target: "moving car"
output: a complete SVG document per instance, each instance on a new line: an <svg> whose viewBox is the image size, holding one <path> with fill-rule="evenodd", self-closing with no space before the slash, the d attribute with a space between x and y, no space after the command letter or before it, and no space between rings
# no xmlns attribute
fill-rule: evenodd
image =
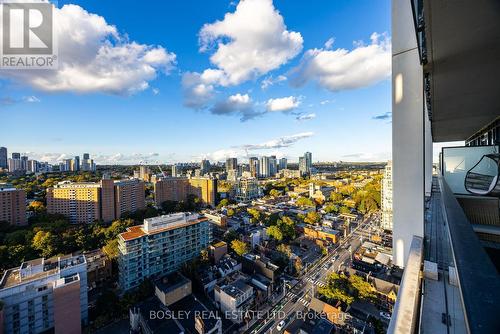
<svg viewBox="0 0 500 334"><path fill-rule="evenodd" d="M284 328L285 324L285 320L282 320L282 322L281 320L277 326L277 330L280 331Z"/></svg>

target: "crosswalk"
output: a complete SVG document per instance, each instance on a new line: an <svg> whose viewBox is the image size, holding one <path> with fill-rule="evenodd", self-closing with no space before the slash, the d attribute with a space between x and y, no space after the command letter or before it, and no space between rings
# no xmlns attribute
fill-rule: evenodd
<svg viewBox="0 0 500 334"><path fill-rule="evenodd" d="M326 283L320 280L321 279L316 279L316 280L311 277L308 277L307 280L308 281L312 283L317 286L322 287L326 286Z"/></svg>
<svg viewBox="0 0 500 334"><path fill-rule="evenodd" d="M312 303L304 297L299 297L301 298L297 299L297 302L299 302L306 307L310 305ZM293 292L290 292L285 295L290 299L296 296Z"/></svg>
<svg viewBox="0 0 500 334"><path fill-rule="evenodd" d="M310 301L307 300L303 297L301 297L296 301L302 303L303 305L307 307L308 305L309 307ZM287 293L287 297L290 298L295 297L293 296L297 296L292 292L288 292L290 293Z"/></svg>

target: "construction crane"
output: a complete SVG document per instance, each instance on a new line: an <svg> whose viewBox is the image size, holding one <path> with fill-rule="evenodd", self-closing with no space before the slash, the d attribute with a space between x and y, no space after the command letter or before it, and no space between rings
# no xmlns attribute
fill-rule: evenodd
<svg viewBox="0 0 500 334"><path fill-rule="evenodd" d="M160 171L162 176L164 177L168 177L167 176L166 172L164 172L160 165L161 164L160 161L155 161L150 164L155 164L156 164ZM145 160L143 160L138 163L141 165L150 165L149 161Z"/></svg>
<svg viewBox="0 0 500 334"><path fill-rule="evenodd" d="M160 165L160 162L158 161L156 161L156 163L163 177L167 177L167 175L162 169Z"/></svg>

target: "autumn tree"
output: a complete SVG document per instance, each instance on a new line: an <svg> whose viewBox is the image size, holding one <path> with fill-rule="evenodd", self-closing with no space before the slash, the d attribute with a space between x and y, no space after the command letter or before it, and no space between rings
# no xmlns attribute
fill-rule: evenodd
<svg viewBox="0 0 500 334"><path fill-rule="evenodd" d="M41 230L36 233L33 238L32 243L32 247L40 252L41 256L45 257L49 257L55 254L56 248L55 244L57 239L51 232Z"/></svg>
<svg viewBox="0 0 500 334"><path fill-rule="evenodd" d="M282 255L288 259L290 258L292 254L291 248L289 245L283 244L281 244L277 246L276 250L282 254Z"/></svg>
<svg viewBox="0 0 500 334"><path fill-rule="evenodd" d="M28 207L28 210L36 213L41 213L46 211L46 208L43 202L34 200L30 203Z"/></svg>
<svg viewBox="0 0 500 334"><path fill-rule="evenodd" d="M314 202L310 199L305 197L300 197L296 200L296 204L301 207L311 207L315 206Z"/></svg>
<svg viewBox="0 0 500 334"><path fill-rule="evenodd" d="M267 235L271 237L277 241L281 241L283 238L283 234L280 229L277 225L273 225L273 226L268 227L266 231Z"/></svg>
<svg viewBox="0 0 500 334"><path fill-rule="evenodd" d="M241 256L249 251L249 247L248 247L247 243L244 242L240 240L233 240L231 243L231 247L236 254L240 256Z"/></svg>
<svg viewBox="0 0 500 334"><path fill-rule="evenodd" d="M261 220L261 214L259 210L252 208L248 208L247 211L252 217L251 220L251 222L255 224L260 222Z"/></svg>
<svg viewBox="0 0 500 334"><path fill-rule="evenodd" d="M281 193L279 190L275 189L271 189L269 193L270 196L274 198L279 197Z"/></svg>
<svg viewBox="0 0 500 334"><path fill-rule="evenodd" d="M321 218L320 214L314 211L312 211L307 213L304 219L304 222L308 224L315 224L320 222Z"/></svg>

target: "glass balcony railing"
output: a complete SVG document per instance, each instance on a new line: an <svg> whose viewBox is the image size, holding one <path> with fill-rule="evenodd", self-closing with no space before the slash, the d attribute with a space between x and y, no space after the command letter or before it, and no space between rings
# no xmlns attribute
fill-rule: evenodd
<svg viewBox="0 0 500 334"><path fill-rule="evenodd" d="M478 163L466 173L465 182L465 187L467 191L475 195L479 195L500 196L499 172L500 154L487 154L489 155L484 155Z"/></svg>
<svg viewBox="0 0 500 334"><path fill-rule="evenodd" d="M486 156L494 156L499 154L499 150L498 146L465 146L461 147L443 147L440 161L441 173L444 179L450 188L453 194L458 195L467 195L474 194L483 195L488 194L489 186L493 181L493 176L498 174L497 164L489 158L483 159ZM475 190L478 192L473 192L466 188L469 186L471 190ZM465 180L469 177L469 181Z"/></svg>

